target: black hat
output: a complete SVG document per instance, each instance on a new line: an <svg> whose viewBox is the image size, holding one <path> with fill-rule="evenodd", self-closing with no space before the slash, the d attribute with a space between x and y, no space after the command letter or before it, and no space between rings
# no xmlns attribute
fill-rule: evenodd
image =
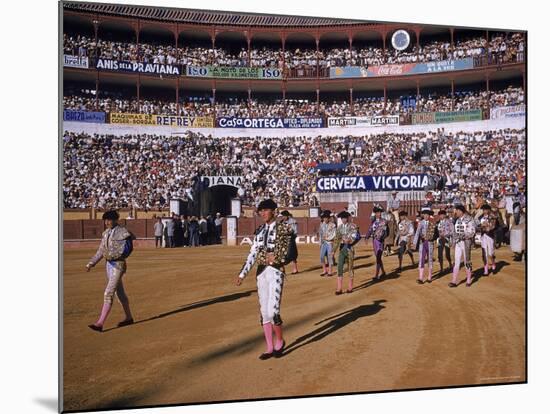
<svg viewBox="0 0 550 414"><path fill-rule="evenodd" d="M292 214L287 210L285 210L280 213L283 216L288 217L292 217Z"/></svg>
<svg viewBox="0 0 550 414"><path fill-rule="evenodd" d="M377 205L378 206L374 206L373 211L373 213L382 212L384 211L383 208Z"/></svg>
<svg viewBox="0 0 550 414"><path fill-rule="evenodd" d="M115 210L109 210L102 215L102 219L105 220L117 220L119 219L119 215L117 211Z"/></svg>
<svg viewBox="0 0 550 414"><path fill-rule="evenodd" d="M421 210L421 214L426 214L433 215L434 213L431 209L430 207L423 207Z"/></svg>
<svg viewBox="0 0 550 414"><path fill-rule="evenodd" d="M438 212L439 215L445 214L446 215L447 213L445 209L440 209Z"/></svg>
<svg viewBox="0 0 550 414"><path fill-rule="evenodd" d="M346 211L344 211L340 212L337 216L337 217L342 218L348 218L350 217L350 213Z"/></svg>
<svg viewBox="0 0 550 414"><path fill-rule="evenodd" d="M265 209L268 209L273 210L277 209L277 204L271 199L266 199L259 203L258 207L257 208L258 211Z"/></svg>
<svg viewBox="0 0 550 414"><path fill-rule="evenodd" d="M490 210L492 209L490 205L486 203L482 205L481 208L483 210Z"/></svg>
<svg viewBox="0 0 550 414"><path fill-rule="evenodd" d="M331 217L331 213L330 210L324 210L321 215L321 218L329 218Z"/></svg>
<svg viewBox="0 0 550 414"><path fill-rule="evenodd" d="M464 206L465 205L459 204L454 206L455 210L459 210L463 212L464 214L466 211L466 210Z"/></svg>

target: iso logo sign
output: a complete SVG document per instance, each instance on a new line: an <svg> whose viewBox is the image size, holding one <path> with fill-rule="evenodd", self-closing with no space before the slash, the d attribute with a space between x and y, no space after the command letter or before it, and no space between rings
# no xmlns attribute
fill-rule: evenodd
<svg viewBox="0 0 550 414"><path fill-rule="evenodd" d="M407 49L410 43L410 36L408 32L402 29L395 31L392 37L391 42L392 40L392 45L396 50L401 51Z"/></svg>

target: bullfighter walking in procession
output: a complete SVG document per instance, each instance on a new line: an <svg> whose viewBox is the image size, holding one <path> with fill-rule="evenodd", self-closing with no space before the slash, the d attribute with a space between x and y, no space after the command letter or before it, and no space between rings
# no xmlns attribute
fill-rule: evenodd
<svg viewBox="0 0 550 414"><path fill-rule="evenodd" d="M331 219L331 214L328 209L321 214L322 222L319 229L320 251L320 256L321 264L323 267L323 272L320 276L332 276L333 254L333 243L336 236L336 224Z"/></svg>
<svg viewBox="0 0 550 414"><path fill-rule="evenodd" d="M337 215L342 220L342 224L337 228L335 240L334 244L339 248L338 262L337 288L334 294L338 295L343 294L342 289L344 269L345 262L348 261L349 284L346 293L351 293L353 289L353 284L354 272L353 268L354 264L354 246L361 238L358 227L353 223L349 222L350 213L343 211Z"/></svg>
<svg viewBox="0 0 550 414"><path fill-rule="evenodd" d="M282 270L288 259L290 240L292 236L292 229L286 224L277 222L275 218L276 203L272 199L267 199L258 204L258 211L264 223L258 229L246 261L236 281L236 285L240 286L243 280L256 262L258 262L256 275L258 296L260 305L260 321L263 328L266 344L266 351L259 356L261 360L282 356L285 343L283 337L282 321L280 309L285 275ZM275 334L276 341L273 345L273 334Z"/></svg>
<svg viewBox="0 0 550 414"><path fill-rule="evenodd" d="M424 282L424 269L427 262L428 268L427 282L431 284L432 278L434 241L437 237L437 227L433 219L433 212L430 207L424 207L421 211L422 219L419 223L415 236L414 245L416 245L420 240L419 251L419 275L416 283L423 284Z"/></svg>
<svg viewBox="0 0 550 414"><path fill-rule="evenodd" d="M293 267L291 274L297 274L298 272L297 262L298 256L298 250L296 240L298 233L298 226L296 221L288 210L285 210L280 213L282 217L281 222L289 226L292 230L292 235L290 240L289 251L289 256L288 258Z"/></svg>
<svg viewBox="0 0 550 414"><path fill-rule="evenodd" d="M134 236L124 227L118 225L119 213L112 210L104 213L102 217L107 228L103 233L99 247L96 253L90 260L86 267L88 273L103 257L106 261L106 268L107 284L104 294L104 302L101 313L98 319L94 324L88 325L94 331L102 332L105 321L111 311L113 298L116 295L123 308L125 315L125 319L118 324L119 327L129 325L134 322L130 308L129 301L124 289L122 278L126 271L126 258L133 252L133 242Z"/></svg>
<svg viewBox="0 0 550 414"><path fill-rule="evenodd" d="M399 264L398 271L401 272L402 270L402 262L404 254L407 253L411 260L413 266L415 265L414 261L414 257L412 251L412 242L415 234L414 227L413 223L408 219L408 213L405 211L401 211L399 214L400 221L399 219L398 230L396 239L396 243L398 246L398 254Z"/></svg>
<svg viewBox="0 0 550 414"><path fill-rule="evenodd" d="M388 228L386 220L382 219L381 215L383 211L382 207L376 205L373 210L375 217L371 224L365 237L366 243L372 236L373 240L373 247L376 259L376 272L373 280L378 281L386 275L382 261L382 257L384 249L384 241L388 232ZM383 273L379 274L380 270Z"/></svg>
<svg viewBox="0 0 550 414"><path fill-rule="evenodd" d="M470 288L472 281L472 273L471 250L476 231L476 228L474 220L470 215L466 213L466 208L462 205L457 205L455 208L456 221L454 227L453 240L455 248L455 259L452 280L449 284L449 287L454 288L458 286L457 280L460 269L460 265L463 257L466 269L467 281L466 286Z"/></svg>
<svg viewBox="0 0 550 414"><path fill-rule="evenodd" d="M444 270L443 267L444 259L443 255L445 254L445 258L447 259L449 266L449 273L452 268L451 251L452 236L454 229L454 225L452 221L448 216L446 210L439 210L438 217L439 215L439 221L437 222L438 238L438 258L440 269L439 273L442 274Z"/></svg>
<svg viewBox="0 0 550 414"><path fill-rule="evenodd" d="M495 237L497 222L497 218L489 204L485 204L482 206L483 214L480 218L481 240L482 253L484 265L484 275L489 275L489 259L491 259L491 269L494 275L496 268L495 243Z"/></svg>

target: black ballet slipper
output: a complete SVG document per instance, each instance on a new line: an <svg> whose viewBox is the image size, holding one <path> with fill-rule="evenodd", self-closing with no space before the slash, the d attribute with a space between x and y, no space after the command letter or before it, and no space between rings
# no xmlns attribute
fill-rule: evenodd
<svg viewBox="0 0 550 414"><path fill-rule="evenodd" d="M98 326L94 324L91 324L87 326L89 327L89 328L93 330L98 332L102 332L103 331L103 327L102 326Z"/></svg>
<svg viewBox="0 0 550 414"><path fill-rule="evenodd" d="M274 353L272 352L270 353L262 353L259 357L260 360L266 360L274 356Z"/></svg>
<svg viewBox="0 0 550 414"><path fill-rule="evenodd" d="M131 319L125 320L122 321L117 324L118 327L121 327L130 325L134 323L134 319L132 317Z"/></svg>
<svg viewBox="0 0 550 414"><path fill-rule="evenodd" d="M279 358L283 356L283 353L286 343L283 339L283 343L280 349L277 350L275 349L274 348L273 355L275 358Z"/></svg>

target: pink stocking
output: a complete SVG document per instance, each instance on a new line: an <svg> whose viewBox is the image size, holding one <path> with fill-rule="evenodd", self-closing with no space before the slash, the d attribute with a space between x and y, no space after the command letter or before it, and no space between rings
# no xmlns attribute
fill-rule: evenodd
<svg viewBox="0 0 550 414"><path fill-rule="evenodd" d="M276 337L275 348L276 350L280 350L282 348L283 344L283 340L282 325L273 325L273 329Z"/></svg>
<svg viewBox="0 0 550 414"><path fill-rule="evenodd" d="M264 336L265 336L266 344L266 353L270 353L273 352L273 325L270 323L265 323L267 324L263 324Z"/></svg>
<svg viewBox="0 0 550 414"><path fill-rule="evenodd" d="M104 303L103 306L100 317L96 323L96 326L103 326L106 319L110 312L112 305L113 304L108 303Z"/></svg>

